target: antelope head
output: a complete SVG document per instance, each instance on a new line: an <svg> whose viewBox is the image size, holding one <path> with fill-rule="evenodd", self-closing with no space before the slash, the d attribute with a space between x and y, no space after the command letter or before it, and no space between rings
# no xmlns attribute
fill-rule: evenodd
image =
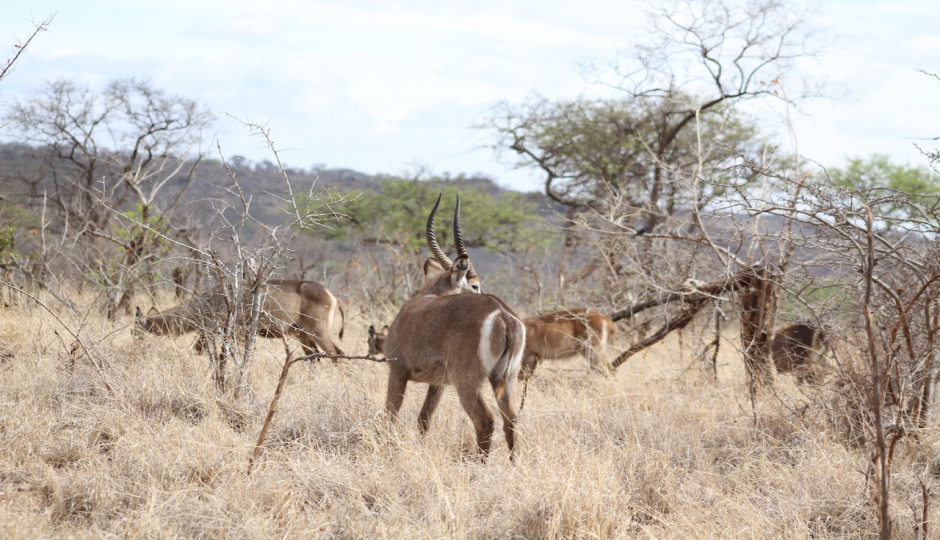
<svg viewBox="0 0 940 540"><path fill-rule="evenodd" d="M389 328L386 324L379 333L374 326L370 325L368 332L370 333L367 341L368 347L369 355L374 357L380 355L384 355L385 342Z"/></svg>
<svg viewBox="0 0 940 540"><path fill-rule="evenodd" d="M425 296L442 296L466 293L481 293L480 280L475 271L465 247L459 225L460 200L458 195L454 218L454 238L458 256L456 260L452 261L448 258L439 245L434 232L433 224L441 199L440 194L427 220L426 233L429 247L433 256L425 261L424 272L427 280L418 295Z"/></svg>

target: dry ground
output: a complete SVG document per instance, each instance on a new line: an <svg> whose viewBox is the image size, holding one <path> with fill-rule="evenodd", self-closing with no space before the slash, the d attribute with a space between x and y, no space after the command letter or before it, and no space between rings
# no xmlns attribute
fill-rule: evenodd
<svg viewBox="0 0 940 540"><path fill-rule="evenodd" d="M539 366L520 419L520 460L510 464L500 429L493 456L484 464L472 458L473 429L450 390L426 439L417 434L416 417L424 394L420 384L410 387L401 422L390 424L382 413L386 367L363 361L294 365L258 471L246 477L246 465L284 358L281 342L268 339L251 372L253 395L241 404L219 399L210 381L207 359L190 351L193 337L135 339L128 328L87 317L83 331L102 367L81 354L72 370L68 353L71 341L48 313L24 303L0 310L0 537L7 538L468 538L869 538L877 528L866 482L868 449L851 449L786 377L779 377L778 394L764 397L751 409L734 343L723 342L718 384L708 383L689 349L680 356L675 338L631 360L610 379L586 372L583 360ZM920 480L936 494L936 429L917 442L902 440L895 458L892 510L897 538L914 538L912 508L922 509ZM367 321L352 313L344 345L350 352L364 354ZM936 505L930 508L931 533L940 532Z"/></svg>

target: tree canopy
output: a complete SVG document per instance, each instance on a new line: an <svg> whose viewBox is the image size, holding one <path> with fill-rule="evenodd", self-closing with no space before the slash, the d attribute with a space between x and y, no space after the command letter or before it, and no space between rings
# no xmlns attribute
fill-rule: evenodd
<svg viewBox="0 0 940 540"><path fill-rule="evenodd" d="M453 210L458 192L461 199L461 229L467 247L503 251L513 250L521 242L532 242L533 237L544 230L544 223L537 213L538 205L531 195L511 191L494 190L491 182L465 178L433 177L425 179L410 179L386 175L378 180L378 190L346 194L351 200L343 209L349 216L349 226L335 229L334 236L346 237L352 236L366 243L397 244L414 253L419 253L426 244L425 229L428 214L439 193L444 193L435 231L445 250L453 246L452 236Z"/></svg>

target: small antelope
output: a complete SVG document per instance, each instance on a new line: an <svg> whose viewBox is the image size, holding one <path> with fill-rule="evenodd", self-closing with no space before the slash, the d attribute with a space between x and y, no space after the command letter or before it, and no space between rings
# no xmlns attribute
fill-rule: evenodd
<svg viewBox="0 0 940 540"><path fill-rule="evenodd" d="M336 298L324 287L317 282L292 280L268 280L263 296L263 305L258 327L258 335L275 338L284 335L293 335L300 341L306 354L312 354L320 350L328 354L341 355L342 351L331 339L330 334L336 311L340 312L343 322L338 336L342 340L345 323L345 315ZM216 331L224 326L228 311L227 303L221 291L217 288L199 295L180 305L160 313L153 307L145 317L137 307L137 326L145 331L159 335L181 335L192 331L200 333L194 348L200 352L205 350L209 333ZM247 323L242 315L236 322L242 327Z"/></svg>
<svg viewBox="0 0 940 540"><path fill-rule="evenodd" d="M774 334L771 346L771 355L778 372L792 372L796 378L798 383L808 382L811 384L815 381L816 375L814 368L820 357L824 354L827 347L823 333L814 327L803 324L794 324L783 328Z"/></svg>
<svg viewBox="0 0 940 540"><path fill-rule="evenodd" d="M526 345L522 363L522 379L528 379L540 361L568 359L580 355L589 360L591 367L605 373L609 373L606 350L613 345L617 330L613 320L589 308L571 308L524 319L526 330Z"/></svg>
<svg viewBox="0 0 940 540"><path fill-rule="evenodd" d="M379 333L375 330L374 326L370 325L369 330L369 336L367 342L369 355L375 357L379 355L384 356L384 350L385 342L389 328L386 324Z"/></svg>
<svg viewBox="0 0 940 540"><path fill-rule="evenodd" d="M525 325L497 296L480 294L480 282L466 252L459 226L459 196L454 216L454 235L458 258L452 262L439 247L433 229L434 218L440 202L440 195L427 221L426 234L433 257L424 263L425 283L420 291L404 304L389 328L384 341L384 352L390 360L386 407L393 417L398 415L408 381L428 383L428 391L418 419L420 432L424 434L440 401L445 385L454 385L462 406L473 422L478 450L485 459L489 451L494 430L494 417L483 396L483 387L487 381L495 392L511 459L514 455L517 412L515 407L517 378L525 344Z"/></svg>

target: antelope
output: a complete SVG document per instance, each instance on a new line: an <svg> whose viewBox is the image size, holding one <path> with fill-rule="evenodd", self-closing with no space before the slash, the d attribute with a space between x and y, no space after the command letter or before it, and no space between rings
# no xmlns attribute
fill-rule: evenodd
<svg viewBox="0 0 940 540"><path fill-rule="evenodd" d="M521 377L525 380L529 378L540 361L568 359L580 355L589 360L591 367L605 373L609 373L606 352L608 347L612 347L617 331L614 322L609 318L590 308L571 308L524 319L526 330L526 345L522 363Z"/></svg>
<svg viewBox="0 0 940 540"><path fill-rule="evenodd" d="M345 324L345 315L336 298L321 284L310 281L288 280L268 280L263 295L262 310L258 325L258 335L275 338L291 334L299 340L306 354L312 354L321 349L327 354L342 355L342 351L331 339L330 334L336 311L341 312L342 324L338 337L342 340ZM194 347L199 353L206 349L208 341L208 334L224 326L228 311L228 304L221 290L215 288L171 309L161 312L152 307L145 317L138 306L136 324L138 328L154 334L178 336L190 332L197 332L199 336ZM241 315L236 323L242 326L247 323Z"/></svg>
<svg viewBox="0 0 940 540"><path fill-rule="evenodd" d="M384 356L384 346L389 328L386 324L379 333L375 329L371 324L368 331L369 335L367 342L369 355L375 357L379 355Z"/></svg>
<svg viewBox="0 0 940 540"><path fill-rule="evenodd" d="M792 372L796 378L798 383L808 382L813 383L816 377L814 366L825 351L827 347L824 334L814 327L803 324L794 324L783 328L774 334L771 346L771 355L778 372Z"/></svg>
<svg viewBox="0 0 940 540"><path fill-rule="evenodd" d="M433 415L440 402L445 385L455 386L462 407L474 424L477 450L484 460L489 453L494 427L494 416L481 393L486 382L493 388L501 415L511 460L514 459L517 412L515 407L517 379L525 343L525 325L497 296L481 294L480 281L466 251L459 227L460 202L458 197L454 220L454 236L458 257L452 262L441 249L433 231L434 218L441 200L440 195L428 218L426 229L428 244L433 256L424 262L425 283L417 294L404 304L389 328L384 341L384 353L390 359L386 407L393 419L398 416L408 381L428 383L428 391L418 418L421 435L427 432Z"/></svg>

